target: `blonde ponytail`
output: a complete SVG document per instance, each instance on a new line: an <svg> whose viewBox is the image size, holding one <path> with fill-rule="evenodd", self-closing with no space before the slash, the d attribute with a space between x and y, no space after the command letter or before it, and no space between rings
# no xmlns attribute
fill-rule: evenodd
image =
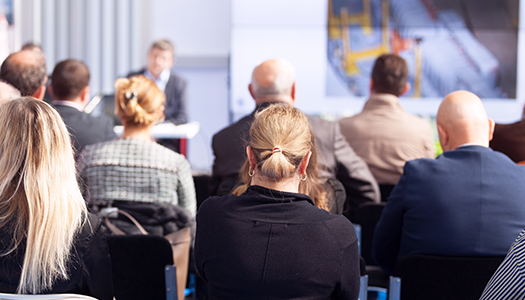
<svg viewBox="0 0 525 300"><path fill-rule="evenodd" d="M273 104L256 114L249 134L250 138L249 145L252 149L256 160L256 169L263 175L276 181L280 181L289 178L299 171L299 166L304 158L312 151L310 162L306 170L307 178L299 184L299 192L309 195L314 201L317 207L328 210L326 193L319 182L317 174L317 155L315 147L315 140L307 119L304 114L297 109L283 104ZM246 161L239 174L242 184L234 189L232 193L238 195L245 191L251 183L251 178L248 174L250 164Z"/></svg>

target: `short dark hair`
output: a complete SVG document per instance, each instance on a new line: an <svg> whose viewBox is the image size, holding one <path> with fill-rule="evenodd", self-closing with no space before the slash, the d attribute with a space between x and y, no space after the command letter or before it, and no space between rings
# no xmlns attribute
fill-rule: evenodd
<svg viewBox="0 0 525 300"><path fill-rule="evenodd" d="M155 48L166 51L170 51L174 56L175 54L175 48L173 44L169 41L165 39L161 39L154 42L151 47L150 51Z"/></svg>
<svg viewBox="0 0 525 300"><path fill-rule="evenodd" d="M90 72L86 65L81 61L73 59L68 59L58 63L55 67L51 76L51 85L54 98L58 100L71 100L79 96L84 88L89 85L90 77Z"/></svg>
<svg viewBox="0 0 525 300"><path fill-rule="evenodd" d="M38 52L26 50L10 54L4 61L0 69L0 80L10 84L21 92L21 96L33 96L36 91L43 85L44 85L47 77L46 72L46 64L44 56ZM28 54L32 56L30 60L22 59L18 56Z"/></svg>
<svg viewBox="0 0 525 300"><path fill-rule="evenodd" d="M396 96L400 96L404 89L408 78L408 66L405 60L400 56L393 54L385 54L378 57L375 62L372 72L372 80L374 92L379 93L385 93L392 94Z"/></svg>

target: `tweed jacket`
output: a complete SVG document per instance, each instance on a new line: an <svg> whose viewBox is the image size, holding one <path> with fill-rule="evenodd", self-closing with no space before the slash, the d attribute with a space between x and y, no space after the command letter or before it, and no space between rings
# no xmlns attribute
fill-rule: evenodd
<svg viewBox="0 0 525 300"><path fill-rule="evenodd" d="M196 212L196 198L193 180L189 163L183 156L152 141L145 141L129 139L120 139L97 144L86 147L82 153L77 164L80 176L86 186L85 196L88 203L96 204L114 200L123 201L132 201L146 203L164 202L184 207L194 216Z"/></svg>

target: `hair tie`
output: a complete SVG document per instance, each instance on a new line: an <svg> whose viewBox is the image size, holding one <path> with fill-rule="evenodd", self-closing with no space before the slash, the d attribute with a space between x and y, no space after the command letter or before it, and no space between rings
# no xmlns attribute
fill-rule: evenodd
<svg viewBox="0 0 525 300"><path fill-rule="evenodd" d="M282 149L279 147L275 147L272 149L272 153L274 153L281 152L282 154Z"/></svg>
<svg viewBox="0 0 525 300"><path fill-rule="evenodd" d="M137 101L138 93L134 90L130 91L127 91L125 94L126 99L129 101L133 100Z"/></svg>

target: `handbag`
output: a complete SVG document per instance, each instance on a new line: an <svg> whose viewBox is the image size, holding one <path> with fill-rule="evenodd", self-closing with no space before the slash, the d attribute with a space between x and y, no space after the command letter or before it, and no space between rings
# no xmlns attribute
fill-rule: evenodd
<svg viewBox="0 0 525 300"><path fill-rule="evenodd" d="M172 250L174 264L176 265L177 289L178 299L184 299L184 292L186 285L188 271L189 257L191 238L191 227L186 227L166 235L163 237L170 243ZM105 224L114 235L126 235L126 233L120 229L110 221L110 216L116 216L116 214L120 214L128 218L138 229L142 235L148 235L148 233L140 223L131 215L125 211L114 207L111 207L102 209L101 213L104 217Z"/></svg>

